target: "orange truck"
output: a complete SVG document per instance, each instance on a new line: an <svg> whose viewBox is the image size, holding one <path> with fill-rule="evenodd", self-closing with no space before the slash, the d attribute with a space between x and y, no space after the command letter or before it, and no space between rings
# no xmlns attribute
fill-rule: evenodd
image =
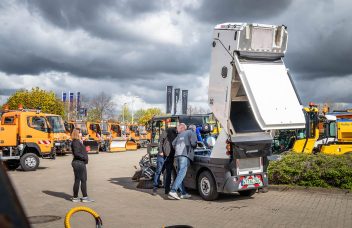
<svg viewBox="0 0 352 228"><path fill-rule="evenodd" d="M55 158L54 141L53 139L52 128L45 114L38 110L26 110L22 109L12 111L6 110L1 114L0 133L0 160L2 160L9 169L15 169L21 166L24 171L33 171L37 169L40 163L39 157L45 158L43 157Z"/></svg>
<svg viewBox="0 0 352 228"><path fill-rule="evenodd" d="M57 154L64 155L68 153L71 153L71 136L66 134L64 122L61 116L53 114L45 114L45 115L49 122L51 126L54 139L54 145L55 153Z"/></svg>

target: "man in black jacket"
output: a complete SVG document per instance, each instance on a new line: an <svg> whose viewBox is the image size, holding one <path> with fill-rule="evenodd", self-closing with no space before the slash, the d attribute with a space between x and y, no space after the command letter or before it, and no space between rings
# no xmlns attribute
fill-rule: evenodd
<svg viewBox="0 0 352 228"><path fill-rule="evenodd" d="M169 127L161 135L159 141L159 151L157 159L157 169L154 177L153 190L153 195L156 195L158 186L159 184L159 178L164 167L166 174L164 178L165 182L164 184L165 190L165 194L168 194L170 190L171 184L171 179L173 168L175 150L172 146L172 142L176 137L177 135L176 128Z"/></svg>

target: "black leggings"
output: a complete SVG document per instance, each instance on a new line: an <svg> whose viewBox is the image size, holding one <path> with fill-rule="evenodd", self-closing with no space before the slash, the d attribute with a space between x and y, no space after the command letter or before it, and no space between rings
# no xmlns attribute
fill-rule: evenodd
<svg viewBox="0 0 352 228"><path fill-rule="evenodd" d="M76 198L78 197L79 187L81 184L81 189L83 197L87 197L87 183L86 185L87 179L87 172L85 163L82 161L77 160L73 160L72 163L75 179L73 187L73 197Z"/></svg>

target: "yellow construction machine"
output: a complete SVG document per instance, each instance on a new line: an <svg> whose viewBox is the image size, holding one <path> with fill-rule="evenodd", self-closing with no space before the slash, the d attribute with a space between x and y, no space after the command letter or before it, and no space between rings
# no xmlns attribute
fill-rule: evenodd
<svg viewBox="0 0 352 228"><path fill-rule="evenodd" d="M139 135L139 139L140 147L143 148L147 148L147 146L151 141L151 128L147 128L149 127L146 125L139 125L138 128Z"/></svg>
<svg viewBox="0 0 352 228"><path fill-rule="evenodd" d="M102 122L101 125L103 140L101 141L105 143L100 147L102 148L107 147L106 151L113 152L120 152L124 151L135 150L137 149L137 145L135 141L131 138L131 133L129 129L125 124L121 125L120 123L116 122Z"/></svg>
<svg viewBox="0 0 352 228"><path fill-rule="evenodd" d="M122 137L126 139L126 149L127 151L136 150L138 149L138 146L136 142L131 136L131 131L129 126L131 126L128 124L120 124L121 132Z"/></svg>
<svg viewBox="0 0 352 228"><path fill-rule="evenodd" d="M297 131L296 140L293 146L292 150L297 153L316 153L320 152L325 154L336 155L340 155L352 152L352 112L347 111L331 112L324 112L320 113L316 105L312 103L303 109L306 120L306 128Z"/></svg>
<svg viewBox="0 0 352 228"><path fill-rule="evenodd" d="M22 169L25 171L33 171L37 169L40 162L38 157L46 157L55 158L54 142L52 133L53 131L49 121L48 120L46 115L39 110L26 110L21 108L18 110L10 110L6 107L1 116L0 133L0 159L6 164L9 169L15 169L21 165Z"/></svg>
<svg viewBox="0 0 352 228"><path fill-rule="evenodd" d="M109 123L108 124L109 131L111 134L111 139L110 148L110 152L119 152L126 151L126 147L127 139L123 137L121 128L119 123L115 122L111 122Z"/></svg>
<svg viewBox="0 0 352 228"><path fill-rule="evenodd" d="M101 134L102 136L100 125L98 122L86 122L87 132L88 133L85 137L84 142L85 147L86 145L87 151L88 152L95 153L99 153L101 146L102 139Z"/></svg>
<svg viewBox="0 0 352 228"><path fill-rule="evenodd" d="M65 127L66 135L71 136L72 132L74 129L78 129L81 131L82 135L83 144L85 145L88 153L99 153L101 140L100 137L100 128L99 123L86 122L82 121L69 121L65 122Z"/></svg>

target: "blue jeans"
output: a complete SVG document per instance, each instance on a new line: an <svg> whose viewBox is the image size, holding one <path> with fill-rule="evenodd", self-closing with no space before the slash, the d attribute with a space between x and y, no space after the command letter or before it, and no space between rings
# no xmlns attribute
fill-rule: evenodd
<svg viewBox="0 0 352 228"><path fill-rule="evenodd" d="M184 156L177 156L179 157L175 157L177 164L177 176L175 180L171 189L171 192L175 192L179 189L182 195L188 194L187 193L183 184L183 181L186 175L188 167L190 164L190 162L188 158Z"/></svg>
<svg viewBox="0 0 352 228"><path fill-rule="evenodd" d="M157 157L157 164L156 171L154 176L153 185L154 189L157 189L159 185L160 176L162 171L165 160L166 159L162 156L158 154Z"/></svg>

